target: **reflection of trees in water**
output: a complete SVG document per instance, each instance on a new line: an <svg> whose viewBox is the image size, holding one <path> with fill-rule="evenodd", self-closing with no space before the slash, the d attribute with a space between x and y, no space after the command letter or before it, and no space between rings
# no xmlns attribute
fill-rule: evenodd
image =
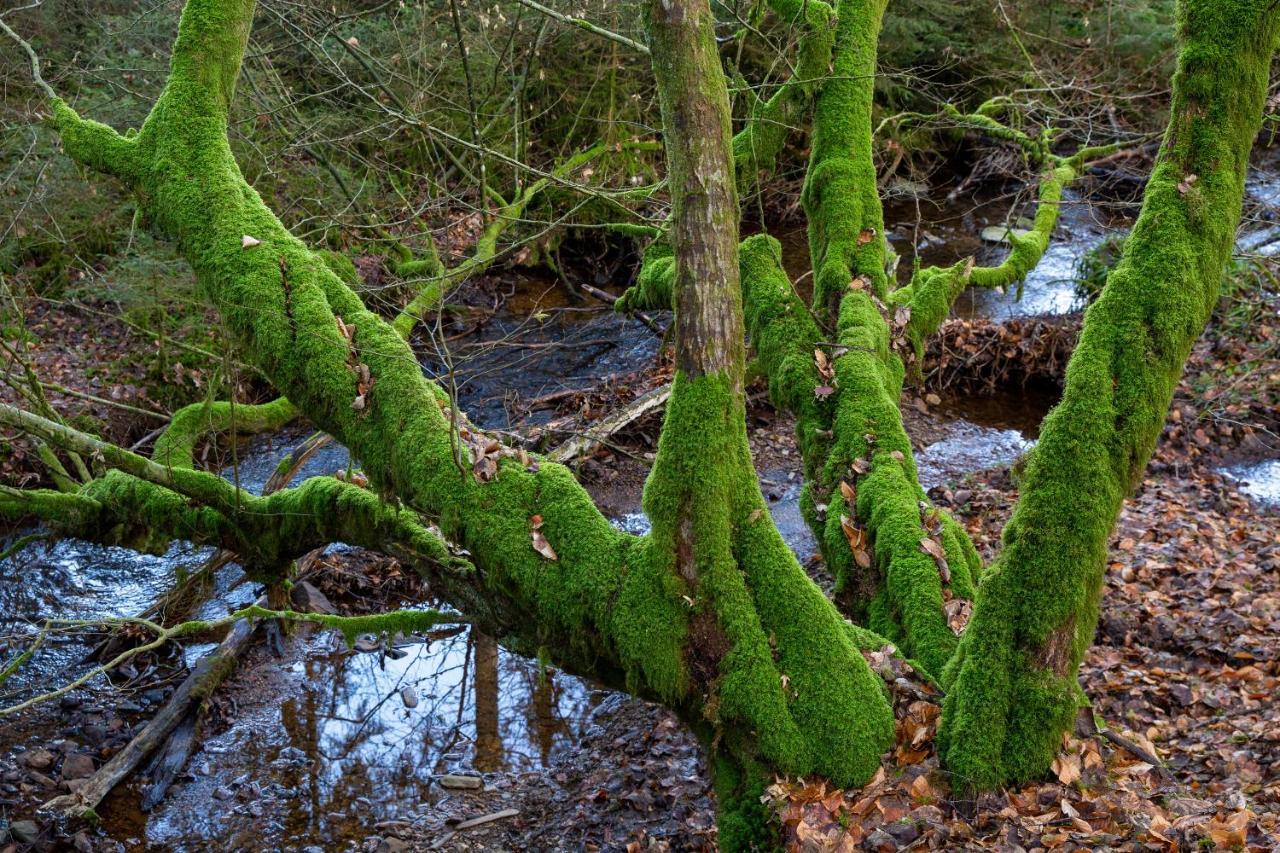
<svg viewBox="0 0 1280 853"><path fill-rule="evenodd" d="M503 744L499 729L500 718L498 695L498 670L499 654L496 640L477 630L472 632L475 653L474 668L475 744L474 767L483 772L496 771L504 765Z"/></svg>
<svg viewBox="0 0 1280 853"><path fill-rule="evenodd" d="M278 815L293 836L332 837L339 825L386 817L396 804L428 801L431 776L470 764L481 772L534 769L548 764L580 735L591 706L589 687L574 678L541 669L536 662L504 652L492 637L464 632L451 637L402 647L405 656L397 660L374 653L352 654L344 648L307 655L304 665L305 690L297 697L282 698L280 721L291 745L305 754L310 764L299 767L290 782L297 794L287 804L288 813ZM418 700L416 708L407 708L401 692L409 686ZM285 781L264 767L257 782ZM311 642L335 642L326 636Z"/></svg>

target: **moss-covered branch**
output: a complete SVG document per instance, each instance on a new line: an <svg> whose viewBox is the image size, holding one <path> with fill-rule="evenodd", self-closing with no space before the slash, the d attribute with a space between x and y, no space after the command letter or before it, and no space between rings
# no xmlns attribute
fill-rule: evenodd
<svg viewBox="0 0 1280 853"><path fill-rule="evenodd" d="M1184 0L1179 7L1179 54L1169 126L1145 193L1142 211L1100 298L1088 309L1078 345L1068 367L1063 399L1046 420L1022 482L1021 497L1005 530L1001 556L986 576L971 623L946 677L950 687L943 715L941 746L947 764L964 783L984 787L1028 778L1046 770L1082 699L1075 675L1096 626L1109 537L1124 498L1142 477L1191 346L1210 316L1239 221L1249 153L1260 124L1280 22L1272 0Z"/></svg>
<svg viewBox="0 0 1280 853"><path fill-rule="evenodd" d="M798 127L826 77L831 63L837 21L834 8L821 0L771 0L770 7L780 20L798 29L798 43L793 73L768 100L756 100L742 129L733 137L732 151L739 195L746 195L758 180L774 171L777 159L790 132Z"/></svg>
<svg viewBox="0 0 1280 853"><path fill-rule="evenodd" d="M469 552L476 569L473 581L502 619L499 634L509 645L531 653L545 649L559 665L687 709L699 707L700 698L692 694L684 650L688 613L683 582L652 559L649 541L619 532L601 515L567 469L504 450L500 442L470 429L462 438L469 468L462 473L455 461L446 394L424 377L413 354L393 328L368 311L326 261L287 231L242 177L227 140L227 116L255 5L249 0L191 0L183 10L168 83L134 142L139 169L125 174L151 221L174 240L193 267L202 292L219 309L235 342L293 404L352 451L380 494L392 495L435 522L448 540ZM209 476L92 445L108 462L138 476L195 496L202 508L230 516L253 501ZM73 149L85 163L103 164L102 151ZM470 609L447 588L438 592L464 609Z"/></svg>
<svg viewBox="0 0 1280 853"><path fill-rule="evenodd" d="M169 467L194 468L194 452L198 443L206 436L224 432L233 432L241 434L258 434L281 429L297 416L298 412L286 398L281 397L265 404L236 404L225 401L207 401L186 406L174 414L169 425L156 441L152 453L152 459L159 464Z"/></svg>

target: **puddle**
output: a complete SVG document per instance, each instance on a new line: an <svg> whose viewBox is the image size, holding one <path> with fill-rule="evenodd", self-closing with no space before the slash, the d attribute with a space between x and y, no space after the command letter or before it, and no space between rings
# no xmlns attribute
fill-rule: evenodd
<svg viewBox="0 0 1280 853"><path fill-rule="evenodd" d="M1268 460L1260 462L1224 467L1220 472L1236 482L1241 490L1262 505L1274 508L1280 507L1280 460Z"/></svg>
<svg viewBox="0 0 1280 853"><path fill-rule="evenodd" d="M958 480L970 472L1012 464L1034 446L1044 416L1057 401L1058 390L1034 385L1025 389L1007 388L985 394L949 395L936 408L936 413L942 416L944 436L915 453L919 483L925 490Z"/></svg>
<svg viewBox="0 0 1280 853"><path fill-rule="evenodd" d="M175 785L168 798L145 821L145 843L153 849L178 850L286 847L313 844L325 849L375 833L374 825L383 821L414 821L451 794L434 782L444 773L488 774L486 787L503 787L502 775L541 770L574 748L591 721L592 711L610 694L499 648L491 639L462 633L446 639L402 647L405 656L395 661L375 653L349 652L337 636L322 632L295 640L299 657L290 667L258 667L250 677L267 683L230 691L238 703L231 728L206 740L187 768L193 778ZM131 802L137 795L123 790L106 803L111 816L144 819ZM223 816L212 818L210 804Z"/></svg>
<svg viewBox="0 0 1280 853"><path fill-rule="evenodd" d="M915 453L919 483L926 491L971 472L1013 463L1036 443L1015 430L984 427L964 421L948 424L947 436Z"/></svg>

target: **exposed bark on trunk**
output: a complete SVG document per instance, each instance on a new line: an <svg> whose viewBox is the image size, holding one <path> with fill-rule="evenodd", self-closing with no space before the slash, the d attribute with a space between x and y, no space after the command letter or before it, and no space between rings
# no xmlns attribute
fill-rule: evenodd
<svg viewBox="0 0 1280 853"><path fill-rule="evenodd" d="M738 264L736 181L731 156L727 88L715 46L712 16L708 0L653 0L648 9L651 51L662 107L672 199L672 294L676 317L676 373L657 456L644 495L656 557L673 565L688 588L691 612L686 660L694 686L704 697L700 727L709 735L720 799L722 844L733 850L759 841L763 822L759 797L769 768L810 767L846 784L871 776L893 724L870 669L848 637L843 621L806 576L770 521L750 457L745 425L743 313Z"/></svg>

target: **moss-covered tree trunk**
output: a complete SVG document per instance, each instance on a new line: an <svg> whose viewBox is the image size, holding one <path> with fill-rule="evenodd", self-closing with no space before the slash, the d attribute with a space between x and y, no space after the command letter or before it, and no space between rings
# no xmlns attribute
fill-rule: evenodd
<svg viewBox="0 0 1280 853"><path fill-rule="evenodd" d="M691 611L686 658L694 689L704 697L696 724L712 745L715 776L721 804L721 839L729 850L757 842L763 823L759 798L768 770L809 767L848 785L872 774L892 729L892 720L869 668L853 644L844 622L807 577L771 522L751 459L746 434L743 309L738 266L738 219L726 83L715 45L709 0L651 0L647 21L662 112L673 208L670 237L674 258L672 294L676 316L676 375L654 467L646 487L644 506L653 523L652 544L687 586Z"/></svg>
<svg viewBox="0 0 1280 853"><path fill-rule="evenodd" d="M780 266L777 243L763 235L738 244L736 186L725 81L717 56L709 0L649 0L647 18L664 122L673 210L669 256L647 265L638 291L676 309L677 374L644 504L654 528L646 538L621 534L600 514L566 468L530 459L466 423L393 328L367 310L326 261L289 233L242 177L227 142L227 119L253 15L253 0L189 0L182 15L169 82L140 132L120 135L53 98L53 122L72 158L124 180L158 228L176 240L244 353L288 399L263 410L274 419L299 411L350 447L386 503L350 484L314 481L266 499L243 495L214 476L182 467L190 446L181 442L168 467L66 436L43 419L5 414L6 422L105 459L120 470L71 493L0 494L0 515L26 507L91 528L143 527L220 542L278 562L297 542L405 540L425 563L451 560L421 519L429 519L472 560L436 588L483 613L483 626L515 648L544 651L560 665L669 704L696 728L712 751L726 850L759 843L765 826L757 793L769 773L820 774L845 787L873 774L894 730L889 705L857 646L869 636L847 623L805 574L772 524L751 463L745 425L743 333L746 324L777 401L796 411L807 482L803 504L851 609L946 679L943 755L963 784L994 785L1043 772L1081 700L1075 676L1096 619L1107 540L1124 496L1142 474L1191 344L1207 320L1240 213L1245 164L1260 118L1278 28L1270 0L1183 0L1172 121L1136 227L1102 297L1088 312L1062 403L1045 423L997 564L983 578L973 619L958 642L955 615L974 595L981 565L963 530L925 502L897 406L913 347L965 282L1023 273L1034 252L1029 242L1011 263L983 276L962 263L893 292L870 151L875 42L886 0L840 0L833 39L826 38L831 8L777 3L783 13L808 20L810 61L830 54L834 75L813 92L806 82L787 111L814 95L812 155L804 193L815 275L814 304L800 305ZM754 171L773 155L779 135L751 143ZM1054 181L1077 174L1079 163L1057 158ZM1046 209L1036 225L1046 238L1054 219Z"/></svg>
<svg viewBox="0 0 1280 853"><path fill-rule="evenodd" d="M972 620L948 672L941 744L947 764L966 783L982 787L1034 776L1050 763L1083 698L1076 680L1079 665L1095 633L1109 538L1123 501L1141 480L1191 348L1210 317L1239 223L1248 158L1261 121L1280 20L1274 0L1183 0L1178 7L1180 49L1169 125L1145 193L1142 211L1100 298L1087 311L1079 341L1069 364L1062 402L1049 414L1027 466L1019 501L1003 534L1003 551L985 577Z"/></svg>

